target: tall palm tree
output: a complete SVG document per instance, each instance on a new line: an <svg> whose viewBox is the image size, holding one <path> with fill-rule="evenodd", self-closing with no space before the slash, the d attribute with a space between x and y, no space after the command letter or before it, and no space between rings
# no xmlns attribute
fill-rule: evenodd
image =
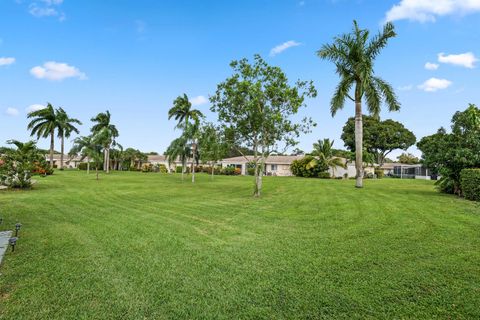
<svg viewBox="0 0 480 320"><path fill-rule="evenodd" d="M104 171L109 174L110 162L110 147L115 143L115 139L120 135L115 125L111 124L111 115L108 109L105 113L100 113L96 116L91 119L92 122L96 123L91 129L91 131L94 135L94 139L103 146L104 152Z"/></svg>
<svg viewBox="0 0 480 320"><path fill-rule="evenodd" d="M46 138L50 135L50 167L53 168L54 141L55 131L58 127L58 121L57 114L54 108L49 102L46 107L42 109L34 111L29 113L27 117L29 118L33 118L28 125L28 129L31 130L31 136L37 135L37 139L42 138Z"/></svg>
<svg viewBox="0 0 480 320"><path fill-rule="evenodd" d="M327 166L332 169L333 173L335 173L335 167L341 167L345 169L347 166L346 162L340 158L333 155L333 148L334 140L330 141L327 137L326 139L320 140L313 144L314 151L310 154L315 157L306 167L312 167L316 166L319 162L323 163Z"/></svg>
<svg viewBox="0 0 480 320"><path fill-rule="evenodd" d="M177 127L183 129L183 136L186 136L184 149L190 140L191 142L191 154L196 155L198 150L198 142L196 138L198 131L200 119L204 117L203 113L196 109L192 109L192 105L188 98L189 97L185 94L182 96L177 97L174 101L174 105L168 112L168 119L174 118L177 122ZM195 182L195 158L192 164L192 182ZM185 168L187 159L185 158L182 162L182 180L183 178L183 172ZM193 124L189 123L192 119ZM179 143L179 139L176 143Z"/></svg>
<svg viewBox="0 0 480 320"><path fill-rule="evenodd" d="M369 113L375 116L379 115L383 101L388 107L389 111L396 111L401 108L392 86L374 73L374 61L382 49L386 46L389 39L396 36L393 23L386 23L380 33L369 40L369 31L365 29L360 29L355 20L352 32L335 37L333 44L325 44L317 53L320 58L332 61L336 67L336 73L341 77L331 100L331 112L333 117L338 110L342 109L347 98L355 103L355 145L356 187L363 188L363 168L362 164L363 138L362 107L362 100L365 99ZM350 93L353 89L353 98Z"/></svg>
<svg viewBox="0 0 480 320"><path fill-rule="evenodd" d="M60 170L63 170L64 152L64 142L65 138L69 138L74 131L78 135L79 131L75 125L75 124L79 125L83 124L79 120L74 118L70 118L63 108L60 107L56 110L58 126L58 136L61 140L61 153L60 166Z"/></svg>

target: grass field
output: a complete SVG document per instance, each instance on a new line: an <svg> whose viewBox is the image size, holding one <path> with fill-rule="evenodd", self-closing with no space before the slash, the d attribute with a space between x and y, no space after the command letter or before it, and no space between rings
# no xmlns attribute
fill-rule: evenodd
<svg viewBox="0 0 480 320"><path fill-rule="evenodd" d="M19 221L23 224L17 249L14 253L8 252L0 269L0 319L110 319L315 318L480 318L480 204L435 192L432 182L388 179L366 181L366 188L360 190L353 187L353 181L266 177L262 199L251 198L253 183L249 177L216 177L212 182L207 175L200 175L196 184L181 181L179 175L128 173L114 173L98 181L82 172L58 172L53 176L40 180L33 190L0 192L0 215L6 219L0 230Z"/></svg>

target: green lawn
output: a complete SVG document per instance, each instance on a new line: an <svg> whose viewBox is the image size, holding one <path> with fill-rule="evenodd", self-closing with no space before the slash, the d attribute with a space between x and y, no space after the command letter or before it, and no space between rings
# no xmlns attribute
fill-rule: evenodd
<svg viewBox="0 0 480 320"><path fill-rule="evenodd" d="M480 204L437 193L432 182L388 179L367 181L364 189L355 189L353 180L345 181L271 177L265 178L263 198L251 198L253 182L249 177L216 177L212 183L207 175L200 175L195 185L181 181L179 175L114 173L96 182L94 174L87 176L85 172L57 172L53 177L41 178L33 190L0 192L0 213L5 219L2 230L20 220L23 225L17 250L12 254L9 250L0 269L0 319L110 319L317 318L480 318Z"/></svg>

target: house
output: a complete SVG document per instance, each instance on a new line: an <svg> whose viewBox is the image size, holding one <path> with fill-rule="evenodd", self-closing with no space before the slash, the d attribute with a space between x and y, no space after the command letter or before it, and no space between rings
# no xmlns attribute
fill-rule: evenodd
<svg viewBox="0 0 480 320"><path fill-rule="evenodd" d="M177 166L182 166L182 162L179 158L175 159L171 164L169 164L168 157L164 155L148 155L146 163L148 163L154 165L163 165L171 171L174 171ZM186 162L186 167L190 167L192 165L192 161L193 160L189 159Z"/></svg>
<svg viewBox="0 0 480 320"><path fill-rule="evenodd" d="M290 170L290 166L294 160L301 160L305 155L288 156L278 155L270 155L265 162L265 175L282 176L292 176L293 174ZM248 164L253 162L254 156L239 156L237 157L223 159L221 162L222 167L231 167L240 168L242 176L247 174ZM345 168L339 166L329 169L330 175L333 177L355 177L356 173L355 164L343 159L344 163L347 164ZM374 167L369 166L364 169L366 173L374 174Z"/></svg>
<svg viewBox="0 0 480 320"><path fill-rule="evenodd" d="M66 168L70 168L72 169L77 168L80 163L85 161L87 160L82 160L81 157L77 156L72 157L68 155L64 154L63 159L63 168L68 169ZM54 154L53 157L53 164L54 168L60 168L61 166L61 154ZM46 153L45 158L48 164L50 161L50 155Z"/></svg>
<svg viewBox="0 0 480 320"><path fill-rule="evenodd" d="M380 168L384 170L384 174L388 176L396 177L404 179L404 178L409 179L418 179L431 180L432 178L431 171L429 170L421 164L414 164L392 163L386 163Z"/></svg>

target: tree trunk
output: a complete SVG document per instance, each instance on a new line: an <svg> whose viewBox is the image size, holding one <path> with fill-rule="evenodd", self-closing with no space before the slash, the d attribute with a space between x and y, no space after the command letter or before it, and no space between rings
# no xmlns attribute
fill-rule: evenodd
<svg viewBox="0 0 480 320"><path fill-rule="evenodd" d="M90 159L91 158L87 157L87 174L89 174L90 170Z"/></svg>
<svg viewBox="0 0 480 320"><path fill-rule="evenodd" d="M192 152L193 156L192 163L192 183L196 182L195 181L195 160L196 148L196 144L194 140L194 143L192 145Z"/></svg>
<svg viewBox="0 0 480 320"><path fill-rule="evenodd" d="M361 99L356 99L355 104L355 143L356 159L355 163L356 169L356 188L363 188L363 125Z"/></svg>
<svg viewBox="0 0 480 320"><path fill-rule="evenodd" d="M214 177L214 162L212 162L211 169L212 169L211 172L212 170L211 174L211 178L213 181Z"/></svg>
<svg viewBox="0 0 480 320"><path fill-rule="evenodd" d="M64 135L62 132L61 141L61 148L60 165L60 170L61 170L65 169L63 168L64 160Z"/></svg>
<svg viewBox="0 0 480 320"><path fill-rule="evenodd" d="M50 136L50 166L53 170L54 164L53 158L54 152L54 130L52 130Z"/></svg>
<svg viewBox="0 0 480 320"><path fill-rule="evenodd" d="M98 165L98 163L96 163L96 180L99 180Z"/></svg>

